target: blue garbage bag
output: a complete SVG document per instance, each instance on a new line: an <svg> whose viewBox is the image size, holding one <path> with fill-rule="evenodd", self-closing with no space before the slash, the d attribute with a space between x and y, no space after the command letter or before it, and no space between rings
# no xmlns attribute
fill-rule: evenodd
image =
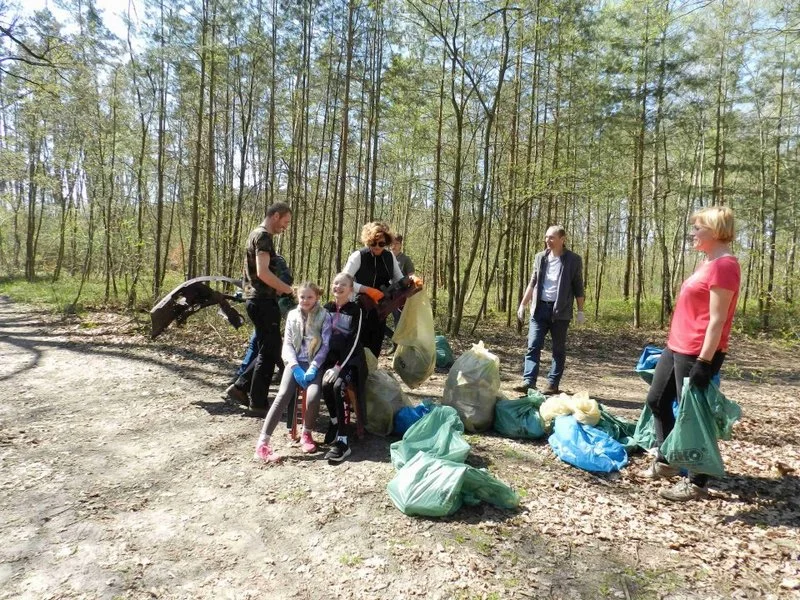
<svg viewBox="0 0 800 600"><path fill-rule="evenodd" d="M595 427L581 424L571 415L565 415L555 418L553 434L548 439L550 446L558 457L569 464L588 471L597 472L610 472L618 470L627 465L628 459L624 446L606 433Z"/></svg>
<svg viewBox="0 0 800 600"><path fill-rule="evenodd" d="M649 384L652 383L653 374L656 364L664 349L651 345L644 346L644 348L639 358L634 371L639 374L642 379Z"/></svg>
<svg viewBox="0 0 800 600"><path fill-rule="evenodd" d="M415 423L431 411L432 405L431 401L427 400L423 400L419 405L412 407L403 407L394 415L394 433L401 436Z"/></svg>

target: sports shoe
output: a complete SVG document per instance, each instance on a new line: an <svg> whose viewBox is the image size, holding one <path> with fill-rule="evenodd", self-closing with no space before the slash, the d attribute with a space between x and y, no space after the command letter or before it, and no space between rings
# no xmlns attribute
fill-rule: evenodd
<svg viewBox="0 0 800 600"><path fill-rule="evenodd" d="M269 444L270 443L264 443L262 442L257 445L254 456L255 460L260 460L267 463L275 463L281 460L281 457L274 452Z"/></svg>
<svg viewBox="0 0 800 600"><path fill-rule="evenodd" d="M662 478L671 478L677 476L679 473L679 469L668 464L654 459L650 466L642 472L643 476L650 479L655 480Z"/></svg>
<svg viewBox="0 0 800 600"><path fill-rule="evenodd" d="M529 389L535 388L535 386L527 381L523 381L523 382L513 387L513 391L523 393L527 393Z"/></svg>
<svg viewBox="0 0 800 600"><path fill-rule="evenodd" d="M542 392L543 395L553 395L561 393L557 386L554 385L550 383L549 382Z"/></svg>
<svg viewBox="0 0 800 600"><path fill-rule="evenodd" d="M338 430L338 423L330 422L324 438L324 445L330 445L336 438Z"/></svg>
<svg viewBox="0 0 800 600"><path fill-rule="evenodd" d="M341 462L351 454L351 450L347 444L341 440L337 440L326 454L324 459L334 462Z"/></svg>
<svg viewBox="0 0 800 600"><path fill-rule="evenodd" d="M301 435L300 442L300 447L303 452L308 453L312 453L317 451L317 447L312 437L310 432L304 430Z"/></svg>
<svg viewBox="0 0 800 600"><path fill-rule="evenodd" d="M706 499L709 495L707 489L692 483L687 479L683 478L672 487L660 491L660 496L665 499L676 502L682 502L692 500Z"/></svg>
<svg viewBox="0 0 800 600"><path fill-rule="evenodd" d="M240 405L249 405L249 397L247 393L243 390L239 388L234 384L229 385L225 392L227 399Z"/></svg>

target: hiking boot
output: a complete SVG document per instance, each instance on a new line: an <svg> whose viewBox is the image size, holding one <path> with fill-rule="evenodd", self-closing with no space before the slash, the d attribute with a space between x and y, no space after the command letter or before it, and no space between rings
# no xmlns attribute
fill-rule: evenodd
<svg viewBox="0 0 800 600"><path fill-rule="evenodd" d="M308 453L312 453L317 451L317 447L309 431L303 431L301 435L300 442L300 447L303 452Z"/></svg>
<svg viewBox="0 0 800 600"><path fill-rule="evenodd" d="M269 444L261 442L257 445L254 456L255 460L260 460L266 463L275 463L280 461L281 457L274 452Z"/></svg>
<svg viewBox="0 0 800 600"><path fill-rule="evenodd" d="M513 387L513 391L523 393L527 393L529 389L535 388L534 384L524 381L523 382Z"/></svg>
<svg viewBox="0 0 800 600"><path fill-rule="evenodd" d="M337 440L326 454L324 459L334 462L341 462L351 454L351 450L347 444L341 440Z"/></svg>
<svg viewBox="0 0 800 600"><path fill-rule="evenodd" d="M548 383L547 385L542 392L543 395L552 395L559 394L560 390L558 389L557 385L553 385L552 383Z"/></svg>
<svg viewBox="0 0 800 600"><path fill-rule="evenodd" d="M254 405L251 401L248 405L248 414L253 415L251 416L265 417L268 411L268 407L264 406L260 406Z"/></svg>
<svg viewBox="0 0 800 600"><path fill-rule="evenodd" d="M226 400L230 400L231 402L236 404L248 406L249 404L249 397L247 393L243 390L237 387L235 383L228 386L228 387L225 391L226 396Z"/></svg>
<svg viewBox="0 0 800 600"><path fill-rule="evenodd" d="M671 478L677 476L679 473L679 469L668 464L654 459L650 466L642 472L642 476L643 476L649 479L656 480L662 478Z"/></svg>
<svg viewBox="0 0 800 600"><path fill-rule="evenodd" d="M676 502L683 502L691 500L698 500L707 498L709 494L706 488L699 486L684 478L671 487L660 491L660 496L665 499Z"/></svg>
<svg viewBox="0 0 800 600"><path fill-rule="evenodd" d="M336 438L338 430L338 424L330 422L324 438L324 445L330 445Z"/></svg>

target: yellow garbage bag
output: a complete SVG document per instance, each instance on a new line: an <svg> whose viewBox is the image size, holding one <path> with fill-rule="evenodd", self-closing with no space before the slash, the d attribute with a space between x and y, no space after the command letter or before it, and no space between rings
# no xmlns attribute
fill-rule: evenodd
<svg viewBox="0 0 800 600"><path fill-rule="evenodd" d="M427 380L434 371L436 358L435 330L432 309L426 293L422 290L408 299L403 309L400 320L392 339L398 346L393 359L393 368L407 386L413 389L417 387Z"/></svg>

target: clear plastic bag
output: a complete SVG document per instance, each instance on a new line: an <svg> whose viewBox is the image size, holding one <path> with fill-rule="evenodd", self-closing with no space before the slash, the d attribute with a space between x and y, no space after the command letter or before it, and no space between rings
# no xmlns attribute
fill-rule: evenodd
<svg viewBox="0 0 800 600"><path fill-rule="evenodd" d="M398 381L385 371L377 369L368 374L365 385L366 421L366 431L376 435L385 436L392 433L393 427L394 414L405 406L410 406L410 403L402 390Z"/></svg>
<svg viewBox="0 0 800 600"><path fill-rule="evenodd" d="M443 404L452 406L457 410L467 432L479 432L491 429L494 419L494 410L498 395L500 384L499 358L487 350L481 341L459 357L450 370L446 381L443 396Z"/></svg>

